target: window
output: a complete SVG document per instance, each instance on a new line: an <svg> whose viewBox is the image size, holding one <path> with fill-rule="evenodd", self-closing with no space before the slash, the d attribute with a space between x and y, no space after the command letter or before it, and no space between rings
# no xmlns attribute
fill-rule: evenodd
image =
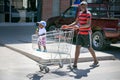
<svg viewBox="0 0 120 80"><path fill-rule="evenodd" d="M101 4L91 4L88 6L88 10L91 12L92 16L97 18L98 17L105 17L103 18L107 17L106 18L108 17L107 11L108 13L107 7L105 5Z"/></svg>
<svg viewBox="0 0 120 80"><path fill-rule="evenodd" d="M4 11L4 1L2 0L0 0L0 13L3 13Z"/></svg>
<svg viewBox="0 0 120 80"><path fill-rule="evenodd" d="M72 7L66 11L64 15L66 17L75 17L77 7Z"/></svg>

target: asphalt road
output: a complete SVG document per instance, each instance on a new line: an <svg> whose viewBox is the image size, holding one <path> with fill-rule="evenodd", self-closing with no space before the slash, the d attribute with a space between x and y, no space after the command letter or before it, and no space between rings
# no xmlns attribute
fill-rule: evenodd
<svg viewBox="0 0 120 80"><path fill-rule="evenodd" d="M26 26L22 26L20 27L17 26L15 27L16 26L12 27L7 26L9 27L0 27L0 41L3 41L7 44L21 43L24 42L31 42L31 35L35 32L35 28L33 25L32 27Z"/></svg>
<svg viewBox="0 0 120 80"><path fill-rule="evenodd" d="M116 58L117 59L119 59L120 61L120 42L116 43L118 44L111 44L110 47L109 47L105 50L100 52L105 52L105 53L114 55Z"/></svg>

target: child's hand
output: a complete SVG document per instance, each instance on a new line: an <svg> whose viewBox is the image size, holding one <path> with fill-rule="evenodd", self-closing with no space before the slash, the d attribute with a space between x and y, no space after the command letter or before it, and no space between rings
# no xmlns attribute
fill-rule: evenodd
<svg viewBox="0 0 120 80"><path fill-rule="evenodd" d="M35 34L38 34L38 28L36 28Z"/></svg>

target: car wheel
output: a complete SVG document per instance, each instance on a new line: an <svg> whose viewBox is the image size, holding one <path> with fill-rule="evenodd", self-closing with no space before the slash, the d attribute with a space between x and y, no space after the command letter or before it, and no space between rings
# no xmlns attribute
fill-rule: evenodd
<svg viewBox="0 0 120 80"><path fill-rule="evenodd" d="M101 33L103 32L98 31L94 33L93 32L92 39L92 45L95 50L101 50L105 49L107 45L106 46L106 42L103 34Z"/></svg>
<svg viewBox="0 0 120 80"><path fill-rule="evenodd" d="M51 25L49 28L49 31L55 30L56 28L56 26L55 25Z"/></svg>

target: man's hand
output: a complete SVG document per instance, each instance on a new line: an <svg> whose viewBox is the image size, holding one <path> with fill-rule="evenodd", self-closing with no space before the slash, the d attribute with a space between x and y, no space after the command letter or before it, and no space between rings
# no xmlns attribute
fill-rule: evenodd
<svg viewBox="0 0 120 80"><path fill-rule="evenodd" d="M79 28L77 25L73 26L66 25L62 25L61 29L69 29L78 30Z"/></svg>
<svg viewBox="0 0 120 80"><path fill-rule="evenodd" d="M67 25L62 25L61 29L72 29L74 27L70 27Z"/></svg>

